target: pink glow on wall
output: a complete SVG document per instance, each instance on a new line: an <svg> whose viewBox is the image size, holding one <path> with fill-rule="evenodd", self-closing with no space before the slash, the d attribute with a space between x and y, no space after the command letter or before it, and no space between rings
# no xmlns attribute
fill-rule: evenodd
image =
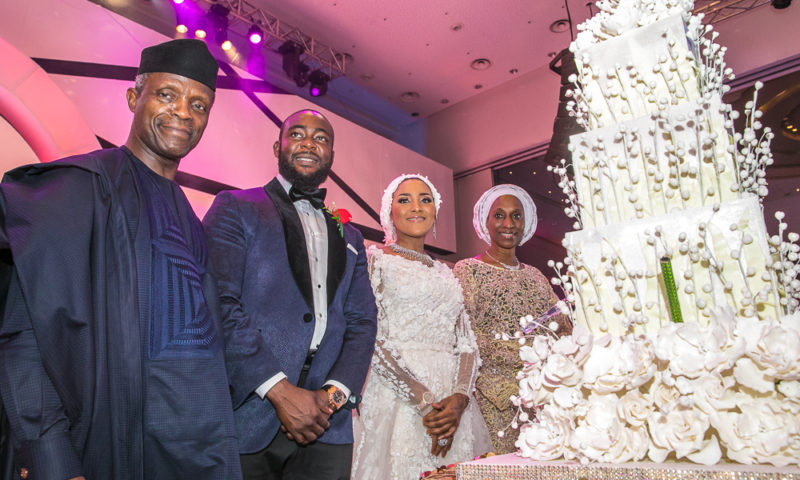
<svg viewBox="0 0 800 480"><path fill-rule="evenodd" d="M79 153L84 153L99 148L97 139L70 100L42 69L29 58L5 40L0 37L0 56L3 60L3 67L0 71L0 113L27 142L40 160L44 162Z"/></svg>

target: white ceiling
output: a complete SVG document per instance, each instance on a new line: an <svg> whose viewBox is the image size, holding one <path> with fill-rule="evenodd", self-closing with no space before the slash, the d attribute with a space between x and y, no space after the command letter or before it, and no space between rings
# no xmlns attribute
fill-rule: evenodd
<svg viewBox="0 0 800 480"><path fill-rule="evenodd" d="M410 114L423 118L463 100L548 64L551 55L567 47L570 41L570 32L554 33L550 31L551 23L568 17L564 0L311 0L297 1L275 0L248 0L252 4L338 51L352 55L353 59L345 69L348 78ZM590 15L587 0L569 0L569 7L574 26ZM485 70L477 71L470 67L471 62L483 58L490 60L493 66ZM403 102L401 95L405 92L418 92L419 99L410 103Z"/></svg>

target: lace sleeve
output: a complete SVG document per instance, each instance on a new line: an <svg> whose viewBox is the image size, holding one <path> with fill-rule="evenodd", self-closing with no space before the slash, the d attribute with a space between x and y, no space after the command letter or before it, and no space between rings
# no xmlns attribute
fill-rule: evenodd
<svg viewBox="0 0 800 480"><path fill-rule="evenodd" d="M396 395L414 405L422 416L427 415L432 409L431 405L435 399L433 394L406 366L401 356L392 348L391 341L384 326L387 313L382 303L383 297L382 271L375 261L375 256L371 256L369 260L369 271L378 310L378 330L372 364L371 374L379 376L394 391Z"/></svg>
<svg viewBox="0 0 800 480"><path fill-rule="evenodd" d="M462 393L469 398L474 390L480 364L481 364L476 338L472 329L469 315L463 310L456 324L456 344L455 349L458 356L458 365L456 381L456 386L453 393Z"/></svg>

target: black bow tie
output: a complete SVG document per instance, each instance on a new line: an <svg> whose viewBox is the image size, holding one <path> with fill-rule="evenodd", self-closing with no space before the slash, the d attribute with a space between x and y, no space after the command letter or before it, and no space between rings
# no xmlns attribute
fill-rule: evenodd
<svg viewBox="0 0 800 480"><path fill-rule="evenodd" d="M319 209L323 208L326 194L326 190L325 188L308 191L292 186L289 191L289 196L293 203L303 199L308 200L315 209Z"/></svg>

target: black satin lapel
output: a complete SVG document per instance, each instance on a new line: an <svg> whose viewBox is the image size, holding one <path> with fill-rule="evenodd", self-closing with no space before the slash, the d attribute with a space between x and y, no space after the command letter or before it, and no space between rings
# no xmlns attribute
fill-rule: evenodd
<svg viewBox="0 0 800 480"><path fill-rule="evenodd" d="M277 209L282 222L289 264L295 281L312 315L314 314L312 289L308 255L302 225L298 213L277 178L273 180L263 187Z"/></svg>
<svg viewBox="0 0 800 480"><path fill-rule="evenodd" d="M344 239L340 231L337 223L327 211L325 214L327 228L328 242L328 264L327 277L326 281L328 306L330 306L344 273L348 253Z"/></svg>

